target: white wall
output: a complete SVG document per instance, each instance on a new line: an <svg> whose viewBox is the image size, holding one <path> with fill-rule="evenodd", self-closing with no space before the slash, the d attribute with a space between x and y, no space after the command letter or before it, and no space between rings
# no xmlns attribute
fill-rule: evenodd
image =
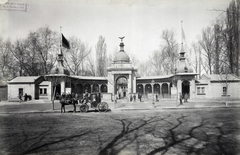
<svg viewBox="0 0 240 155"><path fill-rule="evenodd" d="M210 83L207 85L196 85L196 98L199 99L218 99L225 98L223 95L222 97L223 93L223 87L225 87L225 83ZM233 83L228 83L228 90L227 95L231 95L228 97L233 98L240 98L240 92L239 94L240 88L240 83L235 82ZM205 87L205 91L206 95L197 95L197 87Z"/></svg>
<svg viewBox="0 0 240 155"><path fill-rule="evenodd" d="M34 89L35 91L35 85L33 84L8 84L8 98L18 98L19 94L19 88L23 88L23 94L24 96L26 92L27 94L32 96L32 100L33 99L35 98L35 94Z"/></svg>

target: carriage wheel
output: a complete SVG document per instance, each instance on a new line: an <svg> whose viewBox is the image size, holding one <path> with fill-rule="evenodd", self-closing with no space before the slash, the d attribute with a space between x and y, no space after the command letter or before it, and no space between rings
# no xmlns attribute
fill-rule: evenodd
<svg viewBox="0 0 240 155"><path fill-rule="evenodd" d="M98 107L98 111L101 112L106 112L108 109L108 104L105 102L100 102L97 107Z"/></svg>
<svg viewBox="0 0 240 155"><path fill-rule="evenodd" d="M80 106L80 111L83 112L87 112L89 108L89 106L85 104L84 104Z"/></svg>

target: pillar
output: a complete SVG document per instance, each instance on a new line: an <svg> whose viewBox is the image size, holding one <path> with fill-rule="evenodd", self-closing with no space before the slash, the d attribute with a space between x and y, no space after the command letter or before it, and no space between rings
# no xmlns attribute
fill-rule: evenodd
<svg viewBox="0 0 240 155"><path fill-rule="evenodd" d="M99 84L99 91L101 94L101 88L102 84Z"/></svg>
<svg viewBox="0 0 240 155"><path fill-rule="evenodd" d="M90 85L91 89L91 92L90 93L94 92L93 91L93 84Z"/></svg>
<svg viewBox="0 0 240 155"><path fill-rule="evenodd" d="M133 79L133 93L136 93L136 86L137 88L136 81L136 76L134 76Z"/></svg>
<svg viewBox="0 0 240 155"><path fill-rule="evenodd" d="M179 93L182 93L182 80L180 79L178 80L177 81L177 97L179 100Z"/></svg>
<svg viewBox="0 0 240 155"><path fill-rule="evenodd" d="M142 84L143 86L143 95L145 95L145 88L146 84Z"/></svg>
<svg viewBox="0 0 240 155"><path fill-rule="evenodd" d="M48 93L48 99L51 100L52 100L53 92L52 82L49 82Z"/></svg>
<svg viewBox="0 0 240 155"><path fill-rule="evenodd" d="M131 93L132 93L132 80L131 75L129 75L128 84L128 94Z"/></svg>
<svg viewBox="0 0 240 155"><path fill-rule="evenodd" d="M162 92L162 83L159 83L160 88L160 92L159 97L161 96Z"/></svg>
<svg viewBox="0 0 240 155"><path fill-rule="evenodd" d="M195 88L196 90L195 84L195 80L194 79L190 81L190 99L195 99L196 95L196 91Z"/></svg>
<svg viewBox="0 0 240 155"><path fill-rule="evenodd" d="M61 94L66 93L65 82L66 81L61 81L60 85L61 83Z"/></svg>

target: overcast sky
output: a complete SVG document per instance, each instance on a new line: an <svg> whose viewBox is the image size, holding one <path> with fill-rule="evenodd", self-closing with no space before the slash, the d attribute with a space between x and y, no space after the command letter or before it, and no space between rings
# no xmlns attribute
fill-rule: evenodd
<svg viewBox="0 0 240 155"><path fill-rule="evenodd" d="M95 45L97 44L98 38L101 34L105 38L107 45L107 52L110 53L119 47L120 39L117 37L124 36L125 50L129 55L136 55L137 58L141 60L146 60L152 51L159 49L161 42L161 34L164 29L174 29L177 41L181 43L181 21L183 21L183 28L185 33L187 44L190 45L201 33L202 28L208 26L219 16L220 12L210 11L214 9L225 10L228 6L231 0L94 0L57 0L43 1L27 0L28 6L27 11L18 11L0 10L1 26L1 32L4 39L9 39L14 40L26 37L29 31L33 31L43 26L47 25L54 31L60 31L60 25L62 28L62 32L67 39L72 36L76 36L91 46L93 51L95 51Z"/></svg>

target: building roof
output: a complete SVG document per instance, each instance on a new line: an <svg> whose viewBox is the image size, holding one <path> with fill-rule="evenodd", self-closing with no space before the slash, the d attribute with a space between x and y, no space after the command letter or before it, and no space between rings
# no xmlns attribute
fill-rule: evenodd
<svg viewBox="0 0 240 155"><path fill-rule="evenodd" d="M201 80L196 80L195 83L199 85L203 84L202 85L208 84L208 80L203 80L199 79Z"/></svg>
<svg viewBox="0 0 240 155"><path fill-rule="evenodd" d="M49 81L44 81L38 85L44 86L48 86L49 85Z"/></svg>
<svg viewBox="0 0 240 155"><path fill-rule="evenodd" d="M232 74L203 74L201 78L202 79L207 79L211 81L227 81L225 80L230 81L240 81L239 77L236 76Z"/></svg>
<svg viewBox="0 0 240 155"><path fill-rule="evenodd" d="M194 76L199 74L197 73L176 73L176 75L194 75Z"/></svg>
<svg viewBox="0 0 240 155"><path fill-rule="evenodd" d="M156 79L163 79L172 77L175 75L161 75L157 76L152 76L140 77L136 79L138 80L143 80Z"/></svg>
<svg viewBox="0 0 240 155"><path fill-rule="evenodd" d="M107 80L107 77L101 77L87 76L70 76L70 77L78 79L87 80Z"/></svg>
<svg viewBox="0 0 240 155"><path fill-rule="evenodd" d="M114 59L114 62L130 62L130 58L129 57L124 51L121 51L117 53Z"/></svg>
<svg viewBox="0 0 240 155"><path fill-rule="evenodd" d="M17 77L13 79L10 81L7 82L9 83L33 83L42 76L20 76L18 77Z"/></svg>

